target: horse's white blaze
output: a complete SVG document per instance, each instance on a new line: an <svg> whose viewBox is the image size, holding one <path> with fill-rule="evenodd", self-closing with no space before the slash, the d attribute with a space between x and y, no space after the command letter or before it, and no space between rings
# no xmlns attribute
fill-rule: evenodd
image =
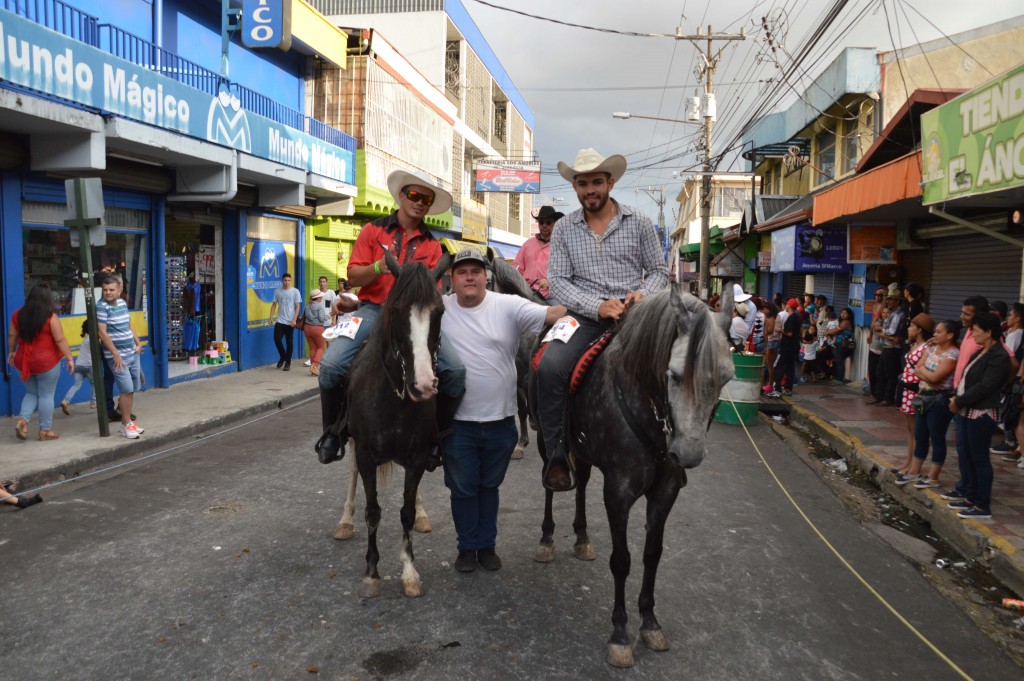
<svg viewBox="0 0 1024 681"><path fill-rule="evenodd" d="M429 399L436 393L437 389L436 385L437 381L433 369L433 359L428 348L428 339L430 328L430 312L427 308L416 306L411 309L410 316L410 339L413 356L413 370L415 385L420 394L419 399Z"/></svg>

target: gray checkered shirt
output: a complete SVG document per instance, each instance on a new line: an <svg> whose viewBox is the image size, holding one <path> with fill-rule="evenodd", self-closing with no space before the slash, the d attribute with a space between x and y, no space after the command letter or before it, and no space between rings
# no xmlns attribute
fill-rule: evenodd
<svg viewBox="0 0 1024 681"><path fill-rule="evenodd" d="M590 231L581 208L561 218L552 232L548 273L552 302L563 304L571 311L596 320L601 303L607 299L624 298L628 292L639 291L646 296L665 287L668 283L667 270L659 238L650 220L636 208L615 202L618 211L602 237Z"/></svg>

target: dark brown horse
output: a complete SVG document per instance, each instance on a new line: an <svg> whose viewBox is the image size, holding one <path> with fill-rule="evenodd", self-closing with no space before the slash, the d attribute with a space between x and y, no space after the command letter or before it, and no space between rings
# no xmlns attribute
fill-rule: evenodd
<svg viewBox="0 0 1024 681"><path fill-rule="evenodd" d="M593 552L587 532L585 491L593 465L604 473L603 495L612 538L610 566L614 581L613 632L608 644L607 661L616 668L633 666L633 654L626 628L625 585L631 562L627 541L627 525L630 509L641 496L647 501L646 536L643 554L644 571L639 600L641 641L652 651L668 650L669 643L655 616L654 584L662 552L665 524L681 488L686 484L686 470L699 465L705 456L705 439L721 388L734 376L727 340L728 316L712 313L704 303L674 285L635 304L620 322L619 330L606 349L593 363L583 387L571 398L568 441L577 466L576 515L576 556L593 559ZM551 492L547 492L541 542L535 559L548 562L554 556ZM721 308L732 310L732 287L727 285ZM535 405L535 382L531 380L531 408ZM542 437L537 439L542 458L546 458Z"/></svg>
<svg viewBox="0 0 1024 681"><path fill-rule="evenodd" d="M377 497L377 468L392 461L405 469L403 504L400 514L403 531L401 558L403 564L402 583L404 594L414 597L423 595L422 581L415 568L411 537L418 486L426 469L432 443L436 441L436 359L440 341L440 322L444 309L437 282L448 266L449 259L446 254L431 273L420 263L408 264L401 268L389 253L386 260L396 279L366 344L352 364L348 379L348 426L354 444L357 467L363 482L366 501L365 515L368 533L367 567L359 590L360 598L379 597L382 583L377 569L379 556L376 539L381 512Z"/></svg>

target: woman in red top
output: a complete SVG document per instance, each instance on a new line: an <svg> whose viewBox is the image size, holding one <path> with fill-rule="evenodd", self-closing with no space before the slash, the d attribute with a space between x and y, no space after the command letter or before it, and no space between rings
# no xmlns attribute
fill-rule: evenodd
<svg viewBox="0 0 1024 681"><path fill-rule="evenodd" d="M16 427L16 436L22 440L27 440L28 423L34 411L40 411L38 440L52 440L60 437L52 428L54 398L60 370L60 360L62 356L66 359L68 372L73 373L74 363L70 348L65 338L57 315L53 313L52 293L48 285L42 284L33 287L28 294L25 305L12 315L8 341L9 353L7 362L19 370L26 389Z"/></svg>

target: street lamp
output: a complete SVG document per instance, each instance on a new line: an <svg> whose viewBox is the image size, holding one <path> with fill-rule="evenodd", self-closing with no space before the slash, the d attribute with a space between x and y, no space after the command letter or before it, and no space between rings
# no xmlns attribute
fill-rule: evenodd
<svg viewBox="0 0 1024 681"><path fill-rule="evenodd" d="M700 125L698 121L683 120L649 116L633 114L626 112L613 112L612 114L613 118L622 119L624 120L634 118L645 119L677 123Z"/></svg>

